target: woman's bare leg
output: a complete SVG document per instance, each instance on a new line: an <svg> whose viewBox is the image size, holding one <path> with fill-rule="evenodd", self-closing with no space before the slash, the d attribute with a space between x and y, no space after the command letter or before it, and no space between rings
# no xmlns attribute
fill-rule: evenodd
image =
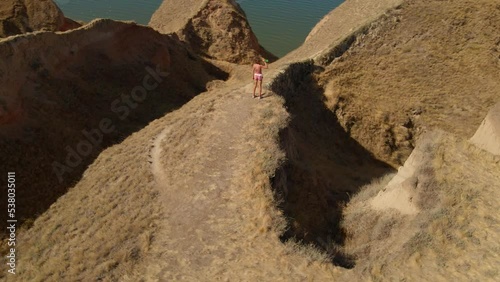
<svg viewBox="0 0 500 282"><path fill-rule="evenodd" d="M258 83L258 81L259 80L255 79L255 83L253 93L253 98L257 97L256 96L255 94Z"/></svg>
<svg viewBox="0 0 500 282"><path fill-rule="evenodd" d="M259 99L263 98L262 97L262 80L260 80L259 83Z"/></svg>

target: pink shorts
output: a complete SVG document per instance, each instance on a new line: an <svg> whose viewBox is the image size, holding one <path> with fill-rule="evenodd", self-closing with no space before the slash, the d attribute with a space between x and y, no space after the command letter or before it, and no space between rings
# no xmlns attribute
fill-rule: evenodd
<svg viewBox="0 0 500 282"><path fill-rule="evenodd" d="M262 81L263 79L263 74L261 74L255 73L254 76L254 80Z"/></svg>

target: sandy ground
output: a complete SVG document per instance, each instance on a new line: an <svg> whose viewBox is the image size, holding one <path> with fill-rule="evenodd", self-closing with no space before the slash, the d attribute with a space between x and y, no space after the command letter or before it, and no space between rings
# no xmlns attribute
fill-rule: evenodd
<svg viewBox="0 0 500 282"><path fill-rule="evenodd" d="M491 153L496 155L500 155L500 102L491 109L479 128L471 139L471 142L475 144L479 147Z"/></svg>

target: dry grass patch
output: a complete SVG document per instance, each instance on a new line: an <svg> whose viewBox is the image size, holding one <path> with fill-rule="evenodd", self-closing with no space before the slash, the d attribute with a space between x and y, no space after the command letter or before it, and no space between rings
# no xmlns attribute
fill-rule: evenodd
<svg viewBox="0 0 500 282"><path fill-rule="evenodd" d="M378 158L392 164L396 167L404 162L414 148L416 139L426 130L434 128L445 128L450 132L467 138L471 136L491 106L497 102L500 83L496 75L500 69L499 39L496 35L500 25L500 10L497 4L491 1L458 1L412 0L391 11L383 18L375 22L363 33L359 35L347 52L327 66L325 72L320 77L320 82L325 88L326 104L335 113L345 130Z"/></svg>
<svg viewBox="0 0 500 282"><path fill-rule="evenodd" d="M89 280L119 281L121 277L135 270L147 253L158 229L158 221L162 216L154 181L151 174L148 155L150 139L162 129L157 121L141 134L134 134L122 143L105 150L89 168L80 182L54 204L49 210L36 220L32 228L20 231L18 235L19 268L16 278L28 281L66 281ZM4 277L13 281L14 277Z"/></svg>
<svg viewBox="0 0 500 282"><path fill-rule="evenodd" d="M432 168L434 173L430 182L421 182L417 189L421 210L418 214L405 216L393 211L376 211L370 208L369 201L372 195L383 187L383 183L371 185L352 200L345 211L344 226L350 234L346 247L358 256L358 263L356 276L360 279L381 280L389 279L434 280L448 280L451 276L454 280L463 281L483 277L487 280L493 279L497 273L496 267L500 261L498 237L499 216L492 212L500 207L497 195L500 181L500 159L475 147L463 139L446 134L434 139L434 149L428 152L432 162L426 164ZM418 172L418 178L429 178L424 169ZM428 205L429 200L434 203Z"/></svg>

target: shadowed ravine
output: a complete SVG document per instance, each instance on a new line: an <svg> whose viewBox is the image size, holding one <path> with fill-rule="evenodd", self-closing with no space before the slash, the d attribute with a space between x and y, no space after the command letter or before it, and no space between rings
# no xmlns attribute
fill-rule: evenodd
<svg viewBox="0 0 500 282"><path fill-rule="evenodd" d="M323 90L315 82L314 71L322 71L311 62L292 64L287 70L273 82L273 91L285 98L287 108L291 116L290 125L280 133L282 147L287 156L287 161L277 173L273 181L275 192L282 200L281 206L289 220L289 227L282 237L284 241L294 238L307 244L313 244L329 253L334 264L351 269L354 265L353 259L339 251L344 242L346 235L340 226L343 206L348 202L350 196L358 192L363 185L393 170L390 166L376 159L341 127L334 113L327 109L323 102Z"/></svg>

